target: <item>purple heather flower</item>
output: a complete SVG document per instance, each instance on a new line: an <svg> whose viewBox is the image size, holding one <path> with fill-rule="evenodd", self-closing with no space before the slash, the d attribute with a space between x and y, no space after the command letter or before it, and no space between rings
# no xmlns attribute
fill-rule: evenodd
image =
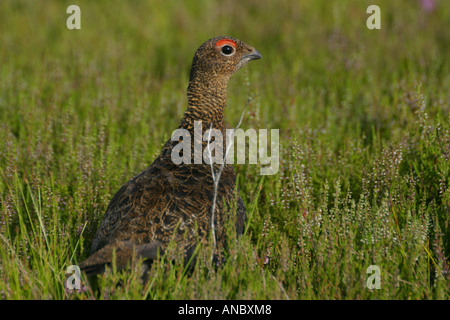
<svg viewBox="0 0 450 320"><path fill-rule="evenodd" d="M421 7L423 11L425 11L430 12L434 10L436 6L436 1L434 0L420 0Z"/></svg>

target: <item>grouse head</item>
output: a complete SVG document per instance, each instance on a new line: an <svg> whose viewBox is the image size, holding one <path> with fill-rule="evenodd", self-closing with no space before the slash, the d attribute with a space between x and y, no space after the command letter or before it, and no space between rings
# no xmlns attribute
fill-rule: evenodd
<svg viewBox="0 0 450 320"><path fill-rule="evenodd" d="M211 39L202 44L196 52L193 61L191 71L191 80L198 80L198 77L210 80L217 80L221 79L228 80L234 73L251 60L262 58L261 54L254 48L233 37L229 37L219 36Z"/></svg>

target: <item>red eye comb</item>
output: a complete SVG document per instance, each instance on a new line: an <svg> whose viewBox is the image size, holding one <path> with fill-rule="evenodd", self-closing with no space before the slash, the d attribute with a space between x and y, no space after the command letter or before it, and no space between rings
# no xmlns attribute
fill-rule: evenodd
<svg viewBox="0 0 450 320"><path fill-rule="evenodd" d="M216 44L217 47L220 47L226 45L230 45L234 47L235 49L236 47L236 43L234 41L227 39L221 39L223 40L219 40Z"/></svg>

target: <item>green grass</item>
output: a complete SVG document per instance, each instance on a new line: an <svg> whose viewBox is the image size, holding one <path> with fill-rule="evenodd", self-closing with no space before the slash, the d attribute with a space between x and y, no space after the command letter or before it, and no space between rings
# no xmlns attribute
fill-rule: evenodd
<svg viewBox="0 0 450 320"><path fill-rule="evenodd" d="M368 1L117 1L76 1L81 9L81 30L66 29L68 1L0 1L0 259L0 299L412 299L450 299L450 139L449 4L441 0L433 13L422 10L418 1L376 1L381 9L381 30L366 29ZM186 90L192 55L202 42L216 35L232 35L257 48L264 56L243 69L230 81L227 120L230 127L236 124L249 97L251 102L244 117L241 129L280 129L280 169L277 175L261 177L257 165L237 165L238 184L249 215L246 231L237 245L231 237L227 262L215 269L208 258L211 245L199 248L197 266L187 273L181 261L169 262L162 257L153 264L147 284L141 284L136 272L112 272L98 279L99 290L66 291L67 267L87 258L92 238L110 200L120 186L151 163L182 117L186 104ZM372 291L366 287L368 266L378 265L381 273L381 289Z"/></svg>

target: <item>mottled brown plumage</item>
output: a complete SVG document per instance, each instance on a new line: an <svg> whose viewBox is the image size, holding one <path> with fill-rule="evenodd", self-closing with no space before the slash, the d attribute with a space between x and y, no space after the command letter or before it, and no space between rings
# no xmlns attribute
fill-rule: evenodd
<svg viewBox="0 0 450 320"><path fill-rule="evenodd" d="M184 251L184 258L190 258L199 240L207 238L211 230L212 203L214 186L210 164L203 162L199 164L174 164L171 158L172 150L179 142L169 139L158 157L149 167L122 186L112 199L99 226L91 247L91 256L79 265L88 275L104 271L104 266L111 263L114 250L118 269L124 268L135 256L151 259L155 259L158 250L163 253L172 237L178 247ZM247 62L262 57L255 49L232 37L217 37L207 41L196 51L192 65L187 93L188 97L188 107L178 128L187 129L192 135L191 147L200 142L203 148L208 147L205 141L194 141L194 121L202 121L202 133L206 132L210 127L220 130L225 138L224 116L227 83L230 77ZM217 251L223 248L225 239L224 224L229 215L229 208L236 204L236 230L238 235L243 232L245 217L245 208L242 200L235 192L235 173L232 165L226 163L219 181L214 221ZM219 170L220 165L216 164L215 171Z"/></svg>

